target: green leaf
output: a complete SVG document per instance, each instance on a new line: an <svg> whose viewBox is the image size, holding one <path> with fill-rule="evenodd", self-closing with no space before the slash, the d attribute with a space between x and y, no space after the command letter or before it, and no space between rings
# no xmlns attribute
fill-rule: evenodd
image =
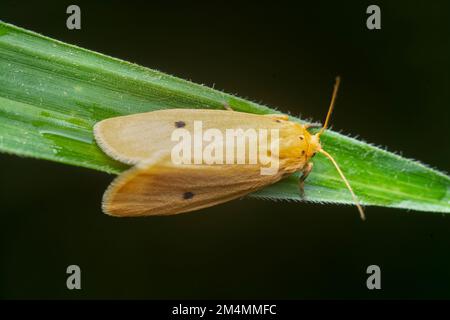
<svg viewBox="0 0 450 320"><path fill-rule="evenodd" d="M128 167L109 158L96 146L92 132L93 125L100 120L116 116L169 108L207 108L222 109L225 103L238 111L264 114L277 112L269 108L201 85L196 84L159 72L60 42L8 24L0 22L0 151L65 163L117 174ZM356 193L364 204L403 208L423 211L450 212L449 195L450 177L414 161L406 159L368 144L328 130L322 137L322 146L333 155L347 176ZM341 203L352 203L350 195L331 163L320 154L314 160L314 169L307 180L305 192L309 201ZM299 200L297 180L298 174L262 190L252 196L261 198ZM302 121L293 117L292 121Z"/></svg>

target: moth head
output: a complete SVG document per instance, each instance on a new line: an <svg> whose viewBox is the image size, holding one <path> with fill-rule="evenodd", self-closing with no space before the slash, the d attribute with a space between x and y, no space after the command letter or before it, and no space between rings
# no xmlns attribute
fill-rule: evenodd
<svg viewBox="0 0 450 320"><path fill-rule="evenodd" d="M305 147L304 152L302 151L306 159L306 161L308 161L316 155L322 148L320 142L320 138L321 137L316 134L314 134L314 135L310 133L305 129L302 137L304 137L305 143Z"/></svg>

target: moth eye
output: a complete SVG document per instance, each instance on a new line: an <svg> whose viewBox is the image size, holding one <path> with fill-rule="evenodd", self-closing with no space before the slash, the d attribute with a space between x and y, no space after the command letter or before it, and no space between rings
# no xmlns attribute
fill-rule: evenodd
<svg viewBox="0 0 450 320"><path fill-rule="evenodd" d="M314 152L311 157L311 158L315 156L317 152Z"/></svg>

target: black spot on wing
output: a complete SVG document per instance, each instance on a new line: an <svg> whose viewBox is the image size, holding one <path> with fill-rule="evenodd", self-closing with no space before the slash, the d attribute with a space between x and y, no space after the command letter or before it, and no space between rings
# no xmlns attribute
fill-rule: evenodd
<svg viewBox="0 0 450 320"><path fill-rule="evenodd" d="M177 128L181 128L186 126L184 125L186 125L184 121L177 121L176 123L175 121L175 127Z"/></svg>
<svg viewBox="0 0 450 320"><path fill-rule="evenodd" d="M183 195L183 199L187 200L192 198L194 197L194 193L190 192L185 192Z"/></svg>

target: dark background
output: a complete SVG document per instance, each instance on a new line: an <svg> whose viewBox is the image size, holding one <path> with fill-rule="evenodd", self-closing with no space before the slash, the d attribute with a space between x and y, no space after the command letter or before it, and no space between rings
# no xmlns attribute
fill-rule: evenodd
<svg viewBox="0 0 450 320"><path fill-rule="evenodd" d="M362 223L354 207L297 203L268 202L246 199L179 216L116 220L101 213L100 204L102 193L113 177L99 172L43 161L0 154L0 298L363 298L450 298L450 219L439 214L371 207L367 208L368 222ZM63 41L156 69L264 103L284 111L321 121L326 113L335 75L342 75L343 82L332 122L334 128L421 161L442 170L448 170L450 79L450 1L391 1L387 2L345 1L298 2L296 6L278 2L269 6L261 3L179 4L173 1L44 2L29 4L3 0L0 6L0 19ZM369 4L379 4L382 12L382 30L370 31L366 28L366 9ZM78 264L82 271L82 291L66 290L66 266ZM366 288L366 267L372 264L380 265L382 273L382 290L370 291ZM82 31L66 30L67 5L79 4L82 12Z"/></svg>

